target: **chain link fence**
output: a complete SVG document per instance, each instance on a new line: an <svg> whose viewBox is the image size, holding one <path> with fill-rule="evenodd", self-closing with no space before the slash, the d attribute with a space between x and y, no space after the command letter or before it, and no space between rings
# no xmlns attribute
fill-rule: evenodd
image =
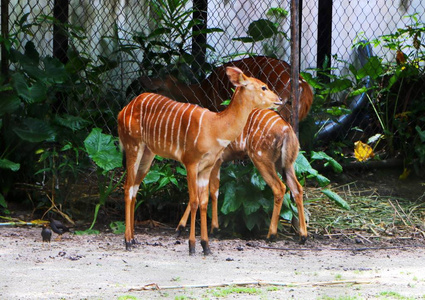
<svg viewBox="0 0 425 300"><path fill-rule="evenodd" d="M140 76L159 77L171 74L184 83L198 83L210 73L213 68L226 62L252 55L272 56L289 62L290 58L290 5L289 1L237 1L197 0L107 1L62 0L50 1L23 1L3 0L2 5L2 35L12 36L16 50L25 54L27 42L31 41L40 57L54 56L71 68L83 71L83 65L89 65L90 73L84 78L94 81L88 85L92 90L81 91L81 82L75 80L74 95L57 93L59 99L71 98L81 103L61 101L54 109L77 115L84 110L95 125L115 134L116 114L135 95L129 92L129 88ZM360 40L372 40L381 36L396 33L398 29L412 27L412 14L421 22L425 22L425 4L419 0L381 1L342 1L320 0L316 1L301 1L300 14L300 70L329 81L335 76L353 76L349 66L353 63L358 66L358 55L353 45ZM372 49L373 53L386 61L395 63L398 48L386 47L383 43ZM339 90L331 99L331 105L342 104L349 107L347 92ZM7 52L2 51L2 71L17 69L16 60L8 65ZM423 52L424 34L401 41L399 46L412 45L414 39L420 43ZM348 129L359 126L358 122L350 125ZM324 67L327 71L317 72ZM370 126L370 119L364 121Z"/></svg>

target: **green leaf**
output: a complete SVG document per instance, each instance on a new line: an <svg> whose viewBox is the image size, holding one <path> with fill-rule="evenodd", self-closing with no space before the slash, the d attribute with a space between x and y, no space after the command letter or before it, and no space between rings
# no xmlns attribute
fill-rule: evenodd
<svg viewBox="0 0 425 300"><path fill-rule="evenodd" d="M267 16L274 16L274 17L283 19L287 17L289 14L289 12L288 11L284 9L279 7L274 7L276 8L270 8L266 13Z"/></svg>
<svg viewBox="0 0 425 300"><path fill-rule="evenodd" d="M317 152L313 151L311 153L311 159L314 160L325 160L326 162L325 166L330 165L335 172L340 173L344 170L343 169L341 165L334 159L325 153L326 152L321 151Z"/></svg>
<svg viewBox="0 0 425 300"><path fill-rule="evenodd" d="M237 183L235 182L229 182L223 187L224 195L224 200L223 204L221 208L221 212L225 215L235 211L242 205L242 201L237 197L236 198Z"/></svg>
<svg viewBox="0 0 425 300"><path fill-rule="evenodd" d="M66 81L68 77L68 73L66 72L64 64L60 62L57 58L47 57L43 59L45 71L45 80L46 78L48 82L58 83L62 83Z"/></svg>
<svg viewBox="0 0 425 300"><path fill-rule="evenodd" d="M122 156L120 151L119 151L114 143L117 140L110 135L102 133L100 128L93 128L91 132L84 141L85 148L90 157L96 164L100 168L106 172L112 170L121 166Z"/></svg>
<svg viewBox="0 0 425 300"><path fill-rule="evenodd" d="M352 86L352 84L351 80L347 79L341 79L335 78L329 85L330 93L336 93L347 90L348 89Z"/></svg>
<svg viewBox="0 0 425 300"><path fill-rule="evenodd" d="M327 113L333 116L337 117L342 116L342 115L351 113L351 110L344 107L339 107L336 106L326 109L326 113Z"/></svg>
<svg viewBox="0 0 425 300"><path fill-rule="evenodd" d="M259 41L263 40L267 38L270 38L277 34L278 32L277 26L272 22L270 20L264 19L260 19L258 20L253 22L249 25L247 33L250 36L255 40L253 41Z"/></svg>
<svg viewBox="0 0 425 300"><path fill-rule="evenodd" d="M122 221L114 221L116 222L111 222L109 226L114 234L123 234L125 231L125 223Z"/></svg>
<svg viewBox="0 0 425 300"><path fill-rule="evenodd" d="M147 185L158 182L161 176L161 175L157 170L153 170L151 169L145 177L143 181L143 183Z"/></svg>
<svg viewBox="0 0 425 300"><path fill-rule="evenodd" d="M239 41L245 43L252 43L256 41L251 37L237 37L239 38L234 38L231 40L235 41Z"/></svg>
<svg viewBox="0 0 425 300"><path fill-rule="evenodd" d="M369 76L374 80L381 76L384 72L384 70L381 62L379 58L375 56L371 56L368 60L365 65L354 74L355 75L357 80L361 80L367 76Z"/></svg>
<svg viewBox="0 0 425 300"><path fill-rule="evenodd" d="M85 128L88 124L89 126L90 122L78 116L68 115L69 114L65 114L61 116L57 115L55 118L55 122L60 125L67 128L71 129L72 131L76 131Z"/></svg>
<svg viewBox="0 0 425 300"><path fill-rule="evenodd" d="M54 140L56 136L55 130L47 123L42 120L37 119L33 118L28 118L23 121L23 128L16 128L12 130L23 140L35 143L50 140Z"/></svg>
<svg viewBox="0 0 425 300"><path fill-rule="evenodd" d="M3 116L4 114L11 113L18 109L21 103L21 101L19 98L15 93L4 92L0 94L1 99L0 104L0 116Z"/></svg>
<svg viewBox="0 0 425 300"><path fill-rule="evenodd" d="M422 143L425 143L425 130L422 131L420 127L418 126L416 126L415 129L418 133Z"/></svg>
<svg viewBox="0 0 425 300"><path fill-rule="evenodd" d="M46 99L47 95L47 88L41 81L37 81L30 85L27 82L23 74L19 73L12 74L12 85L17 93L19 97L21 97L25 102L30 103L35 103L40 102Z"/></svg>
<svg viewBox="0 0 425 300"><path fill-rule="evenodd" d="M2 207L6 209L7 207L7 203L3 195L0 193L0 207Z"/></svg>
<svg viewBox="0 0 425 300"><path fill-rule="evenodd" d="M324 189L320 191L330 199L333 200L336 204L345 209L349 211L350 207L347 202L343 199L337 194L329 189Z"/></svg>
<svg viewBox="0 0 425 300"><path fill-rule="evenodd" d="M0 168L3 169L8 169L12 171L18 171L20 169L20 165L19 163L15 163L7 159L0 159Z"/></svg>
<svg viewBox="0 0 425 300"><path fill-rule="evenodd" d="M251 176L251 180L250 180L253 186L254 186L261 190L264 190L267 184L262 177L257 169L255 168L253 173Z"/></svg>
<svg viewBox="0 0 425 300"><path fill-rule="evenodd" d="M90 229L86 229L88 230L80 231L75 231L74 233L77 235L85 235L100 234L100 231L98 230Z"/></svg>
<svg viewBox="0 0 425 300"><path fill-rule="evenodd" d="M247 229L251 231L256 225L259 229L260 228L263 221L263 219L261 215L259 214L251 214L253 215L245 216L244 217L245 224L247 228Z"/></svg>
<svg viewBox="0 0 425 300"><path fill-rule="evenodd" d="M330 180L326 177L320 174L318 174L315 176L314 177L318 183L320 187L323 187L328 185L329 183L330 185Z"/></svg>
<svg viewBox="0 0 425 300"><path fill-rule="evenodd" d="M32 41L28 41L25 45L25 55L28 59L32 60L31 61L34 65L38 65L39 63L40 57L33 42Z"/></svg>
<svg viewBox="0 0 425 300"><path fill-rule="evenodd" d="M248 216L256 212L260 209L261 205L261 203L258 198L256 196L254 200L252 197L246 197L244 201L243 202L243 206L245 214L246 215Z"/></svg>
<svg viewBox="0 0 425 300"><path fill-rule="evenodd" d="M302 152L300 151L294 165L294 168L297 175L301 175L306 173L314 175L314 176L318 174L317 170L314 169L309 162Z"/></svg>

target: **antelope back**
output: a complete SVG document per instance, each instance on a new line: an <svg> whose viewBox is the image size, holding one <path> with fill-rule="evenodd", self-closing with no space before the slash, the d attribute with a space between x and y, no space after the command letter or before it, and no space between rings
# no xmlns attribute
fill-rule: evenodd
<svg viewBox="0 0 425 300"><path fill-rule="evenodd" d="M248 122L244 129L243 133L226 148L223 157L224 162L236 159L242 159L248 154L250 158L272 161L278 161L279 157L283 164L278 166L277 170L293 164L298 154L299 144L298 139L290 124L286 121L277 113L271 110L265 110L255 109L251 114Z"/></svg>
<svg viewBox="0 0 425 300"><path fill-rule="evenodd" d="M226 67L230 66L234 66L240 69L248 76L256 78L267 84L278 96L282 98L284 105L278 109L281 116L290 121L292 104L286 101L289 99L291 90L290 79L290 66L287 62L280 60L263 56L256 57L251 57L227 63L213 70L211 74L199 84L188 85L178 81L174 76L168 76L164 78L156 78L140 77L137 81L144 91L158 93L181 102L189 102L198 104L213 111L220 111L226 109L221 103L226 100L231 99L233 92L233 86L226 74ZM300 83L299 121L304 119L307 115L312 104L313 98L313 93L309 84L300 76Z"/></svg>
<svg viewBox="0 0 425 300"><path fill-rule="evenodd" d="M164 96L152 93L144 93L132 100L118 115L118 128L120 139L127 137L135 141L131 144L126 141L121 141L126 147L138 146L141 142L148 145L153 152L161 156L181 160L182 153L197 144L201 128L200 123L207 110L192 104L173 101Z"/></svg>

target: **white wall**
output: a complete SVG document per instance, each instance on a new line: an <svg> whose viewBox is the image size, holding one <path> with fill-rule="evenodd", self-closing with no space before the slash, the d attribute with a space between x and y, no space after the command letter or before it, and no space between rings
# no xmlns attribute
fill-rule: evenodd
<svg viewBox="0 0 425 300"><path fill-rule="evenodd" d="M396 1L374 0L360 0L356 1L348 0L334 0L333 8L332 54L337 54L340 60L351 61L353 54L352 46L358 35L362 33L365 38L372 39L385 34L393 33L397 28L404 27L410 20L403 17L415 13L425 23L425 2L420 0L400 0ZM209 43L216 46L218 54L222 56L232 53L248 51L250 44L243 44L231 41L233 36L246 36L245 31L251 22L265 17L265 12L271 7L281 7L290 11L289 0L279 2L266 0L258 1L233 0L228 1L218 0L210 0L209 5L209 26L227 28L225 34L210 36ZM301 44L301 69L316 68L317 52L317 42L318 0L314 1L304 0L303 5ZM289 60L290 45L287 41L281 44L282 51L276 54L282 59ZM375 53L390 60L394 60L394 54L380 47L374 49ZM290 34L289 16L281 26ZM255 49L261 54L262 48L260 43ZM335 61L333 67L340 67Z"/></svg>
<svg viewBox="0 0 425 300"><path fill-rule="evenodd" d="M393 32L399 27L403 27L409 20L403 17L415 13L425 22L425 4L423 0L399 0L395 1L375 0L335 0L333 6L332 54L336 54L341 60L351 61L353 51L351 47L358 34L364 32L364 37L371 39L381 35ZM147 30L150 19L147 1L129 0L70 0L70 20L72 24L81 26L86 29L88 38L80 47L95 58L99 55L112 56L118 45L102 37L116 34L121 38L130 40L133 32ZM263 0L210 0L208 6L209 20L208 27L220 27L226 31L222 33L209 34L208 43L216 48L216 53L209 52L211 61L219 61L229 55L251 51L262 53L262 42L257 43L253 49L251 44L232 41L232 38L246 36L246 30L251 22L266 17L267 10L272 7L280 7L290 11L289 1ZM302 18L301 65L302 70L316 67L317 47L317 20L318 0L314 1L304 0L303 14ZM11 25L22 13L30 13L30 21L44 14L51 15L52 11L53 1L41 0L33 0L23 1L13 0L10 5L10 21ZM34 33L38 48L44 55L52 55L52 30L50 25L43 25L42 29ZM290 45L287 41L280 41L279 48L275 55L289 61ZM394 53L385 51L381 47L373 50L379 55L384 56L389 60L394 60ZM280 23L280 29L290 34L290 17ZM126 70L137 70L138 66L134 63L125 63L121 69ZM118 32L114 31L115 25L119 28ZM332 66L339 68L338 63ZM23 45L27 40L23 39Z"/></svg>

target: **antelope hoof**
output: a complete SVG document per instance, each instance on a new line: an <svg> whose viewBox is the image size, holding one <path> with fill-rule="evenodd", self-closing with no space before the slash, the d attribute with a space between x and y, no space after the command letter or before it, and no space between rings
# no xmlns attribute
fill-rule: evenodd
<svg viewBox="0 0 425 300"><path fill-rule="evenodd" d="M176 230L176 237L180 237L185 230L185 226L181 225L179 225Z"/></svg>
<svg viewBox="0 0 425 300"><path fill-rule="evenodd" d="M190 240L189 242L189 254L190 256L194 256L196 252L195 251L195 246L193 242L192 244Z"/></svg>
<svg viewBox="0 0 425 300"><path fill-rule="evenodd" d="M219 229L217 228L212 228L210 234L211 236L215 236L218 235L219 231Z"/></svg>
<svg viewBox="0 0 425 300"><path fill-rule="evenodd" d="M125 246L127 251L130 251L132 247L132 242L131 241L129 242L125 241Z"/></svg>
<svg viewBox="0 0 425 300"><path fill-rule="evenodd" d="M207 241L201 241L201 245L203 249L203 252L205 256L212 254L212 253L209 246Z"/></svg>
<svg viewBox="0 0 425 300"><path fill-rule="evenodd" d="M275 242L277 239L277 235L275 234L270 234L267 238L266 240L269 242Z"/></svg>
<svg viewBox="0 0 425 300"><path fill-rule="evenodd" d="M308 236L300 236L300 244L302 244L302 245L306 243L307 237Z"/></svg>
<svg viewBox="0 0 425 300"><path fill-rule="evenodd" d="M136 239L132 239L131 242L132 245L140 245L140 242Z"/></svg>

